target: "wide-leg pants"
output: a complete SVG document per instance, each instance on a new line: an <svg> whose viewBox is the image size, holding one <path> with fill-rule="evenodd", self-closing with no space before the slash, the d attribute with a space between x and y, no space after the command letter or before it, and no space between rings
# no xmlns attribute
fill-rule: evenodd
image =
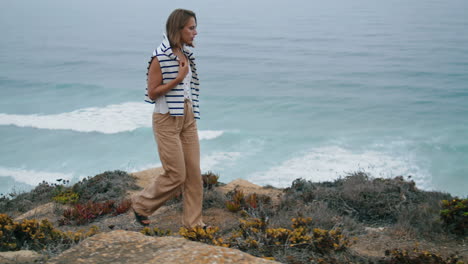
<svg viewBox="0 0 468 264"><path fill-rule="evenodd" d="M158 150L164 173L155 177L154 181L143 189L144 190L132 197L132 206L135 211L140 214L146 216L150 215L164 204L168 199L172 198L177 190L182 186L183 200L183 212L182 223L185 227L204 226L202 218L203 185L200 168L200 149L197 126L193 113L190 101L185 100L184 109L184 116L171 116L168 112L167 114L153 113L153 130Z"/></svg>

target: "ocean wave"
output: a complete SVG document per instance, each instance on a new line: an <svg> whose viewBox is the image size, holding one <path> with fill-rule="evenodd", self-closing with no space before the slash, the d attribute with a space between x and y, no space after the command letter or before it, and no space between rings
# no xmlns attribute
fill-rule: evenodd
<svg viewBox="0 0 468 264"><path fill-rule="evenodd" d="M214 152L207 155L203 155L201 158L200 165L202 173L209 171L218 170L222 167L224 168L234 164L237 159L241 157L241 152ZM138 172L154 168L162 167L162 165L159 161L154 163L137 166L127 166L127 171L134 172ZM222 166L219 165L222 164Z"/></svg>
<svg viewBox="0 0 468 264"><path fill-rule="evenodd" d="M336 146L330 146L313 149L300 155L285 161L281 164L271 168L266 171L255 173L248 178L253 182L262 185L270 184L279 187L286 187L290 186L292 181L298 178L301 178L315 182L331 181L357 171L363 171L369 173L371 176L385 178L399 176L410 176L416 182L418 187L425 189L431 189L430 178L430 173L419 167L415 163L410 157L394 157L388 154L382 152L371 150L356 153L346 149Z"/></svg>
<svg viewBox="0 0 468 264"><path fill-rule="evenodd" d="M199 139L202 140L211 140L221 136L224 132L225 131L209 130L202 130L200 131L199 132Z"/></svg>
<svg viewBox="0 0 468 264"><path fill-rule="evenodd" d="M55 183L57 179L69 180L73 180L74 175L69 173L63 173L49 172L30 170L15 168L10 168L0 167L0 176L8 177L8 176L12 177L15 181L25 183L34 186L44 181Z"/></svg>
<svg viewBox="0 0 468 264"><path fill-rule="evenodd" d="M152 123L151 119L152 105L146 103L130 102L125 103L110 105L103 107L95 107L85 108L69 112L57 114L45 115L32 114L30 115L20 115L0 113L0 125L13 125L19 127L30 127L42 129L61 130L71 130L81 132L95 132L107 134L112 134L131 131L143 127L150 127ZM199 131L199 136L201 140L210 140L218 137L222 135L224 131L208 130L203 131Z"/></svg>
<svg viewBox="0 0 468 264"><path fill-rule="evenodd" d="M200 165L203 172L204 172L216 169L221 162L224 165L221 167L228 167L228 166L233 164L235 160L242 156L240 152L215 152L208 155L202 156L200 161L201 165Z"/></svg>

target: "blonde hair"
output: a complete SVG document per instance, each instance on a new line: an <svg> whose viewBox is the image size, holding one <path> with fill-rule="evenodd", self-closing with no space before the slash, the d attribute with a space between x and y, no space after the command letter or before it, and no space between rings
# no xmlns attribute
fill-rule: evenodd
<svg viewBox="0 0 468 264"><path fill-rule="evenodd" d="M183 9L175 9L170 15L167 20L166 27L166 33L169 41L172 48L182 48L181 37L181 31L185 26L188 22L191 17L195 18L195 22L197 22L196 16L194 12L189 10Z"/></svg>

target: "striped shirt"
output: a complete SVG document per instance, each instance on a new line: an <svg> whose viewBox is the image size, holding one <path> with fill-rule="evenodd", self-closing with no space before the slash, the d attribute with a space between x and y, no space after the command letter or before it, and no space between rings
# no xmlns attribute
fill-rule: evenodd
<svg viewBox="0 0 468 264"><path fill-rule="evenodd" d="M166 35L164 35L161 45L154 51L149 64L156 58L158 59L162 73L163 81L164 85L177 77L179 66L178 58L173 53ZM182 82L166 93L164 97L171 116L183 116L184 110L184 83ZM191 75L190 85L192 104L192 108L196 119L200 119L199 104L199 81L194 57L192 52L185 47L184 47L183 51L189 60L192 76ZM145 99L146 102L154 104L156 102L148 97L148 88L146 88Z"/></svg>

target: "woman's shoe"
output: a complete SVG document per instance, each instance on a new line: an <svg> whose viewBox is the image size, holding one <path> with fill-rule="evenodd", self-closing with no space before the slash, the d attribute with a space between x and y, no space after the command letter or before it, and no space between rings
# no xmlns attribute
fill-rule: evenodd
<svg viewBox="0 0 468 264"><path fill-rule="evenodd" d="M212 229L212 226L206 225L206 224L201 227L205 230L205 231L209 229Z"/></svg>
<svg viewBox="0 0 468 264"><path fill-rule="evenodd" d="M141 215L139 214L134 210L133 210L135 217L136 220L140 225L147 226L151 223L149 223L149 218L146 216ZM144 222L145 221L147 222Z"/></svg>

